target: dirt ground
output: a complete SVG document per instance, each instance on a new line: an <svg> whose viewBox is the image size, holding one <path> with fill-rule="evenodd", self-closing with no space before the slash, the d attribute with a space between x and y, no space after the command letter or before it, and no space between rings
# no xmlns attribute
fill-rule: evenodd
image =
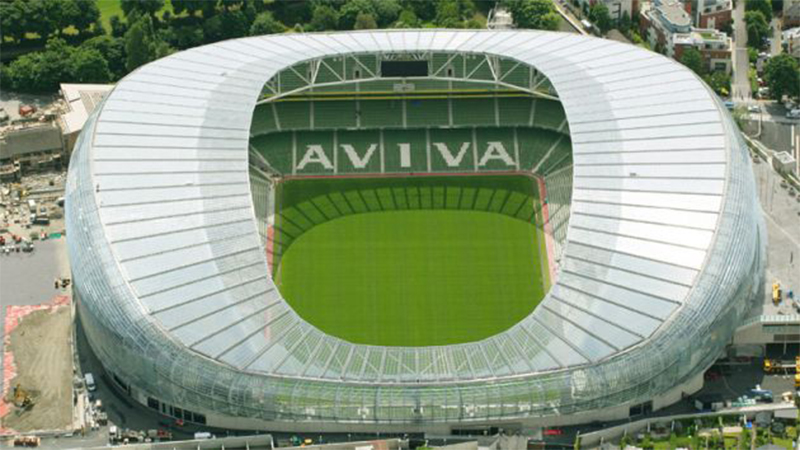
<svg viewBox="0 0 800 450"><path fill-rule="evenodd" d="M50 311L46 310L32 312L24 318L11 334L9 350L13 353L14 362L17 368L17 375L12 381L6 401L13 402L13 387L19 383L33 398L34 402L32 409L19 413L14 407L2 421L2 427L13 429L20 432L69 428L72 423L72 361L70 348L71 332L71 319L69 306L61 306Z"/></svg>

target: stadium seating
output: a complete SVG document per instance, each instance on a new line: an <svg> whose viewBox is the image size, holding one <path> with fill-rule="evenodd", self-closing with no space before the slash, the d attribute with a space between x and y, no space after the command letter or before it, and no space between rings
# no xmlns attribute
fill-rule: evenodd
<svg viewBox="0 0 800 450"><path fill-rule="evenodd" d="M559 261L566 240L567 228L569 220L572 190L572 180L573 172L571 167L565 167L564 169L553 173L545 177L546 199L548 203L549 221L549 226L545 227L545 231L552 234L554 245L554 258Z"/></svg>
<svg viewBox="0 0 800 450"><path fill-rule="evenodd" d="M564 110L559 103L551 100L522 97L504 97L496 99L492 97L469 98L461 97L448 98L444 95L435 95L434 98L389 99L357 98L342 100L331 99L305 100L298 99L277 101L272 104L262 104L256 107L250 133L254 136L279 130L335 129L348 128L410 128L492 126L531 126L559 132L566 134Z"/></svg>
<svg viewBox="0 0 800 450"><path fill-rule="evenodd" d="M286 175L314 175L402 173L460 173L502 171L528 171L544 175L569 166L572 162L569 138L556 132L526 127L515 128L501 127L469 128L366 129L315 130L279 132L252 137L250 142L276 172Z"/></svg>
<svg viewBox="0 0 800 450"><path fill-rule="evenodd" d="M429 98L412 99L373 97L340 99L341 90L335 94L317 94L317 100L298 98L257 105L251 128L251 144L277 173L285 175L310 175L408 173L467 173L477 171L531 171L542 176L556 172L572 165L571 147L563 109L559 103L548 99L524 97L482 97L434 95ZM443 80L423 80L435 86Z"/></svg>

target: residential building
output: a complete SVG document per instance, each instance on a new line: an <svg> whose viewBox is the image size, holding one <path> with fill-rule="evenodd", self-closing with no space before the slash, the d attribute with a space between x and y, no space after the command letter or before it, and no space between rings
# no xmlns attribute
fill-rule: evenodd
<svg viewBox="0 0 800 450"><path fill-rule="evenodd" d="M693 0L697 3L694 7L694 15L695 25L699 28L708 28L720 30L724 30L730 27L732 20L732 0Z"/></svg>
<svg viewBox="0 0 800 450"><path fill-rule="evenodd" d="M785 51L787 53L793 56L798 59L800 59L800 27L796 27L783 31L782 35L782 39Z"/></svg>
<svg viewBox="0 0 800 450"><path fill-rule="evenodd" d="M721 71L726 73L730 73L732 68L731 57L732 47L730 38L724 33L714 29L694 29L688 33L677 33L672 35L672 39L671 46L668 47L668 55L679 61L684 51L689 48L695 48L702 54L709 71Z"/></svg>
<svg viewBox="0 0 800 450"><path fill-rule="evenodd" d="M783 14L782 21L784 29L794 27L800 26L800 0L783 0Z"/></svg>
<svg viewBox="0 0 800 450"><path fill-rule="evenodd" d="M727 34L712 28L696 28L692 26L691 7L689 3L684 4L676 0L654 0L656 1L643 3L640 10L640 31L642 36L650 45L654 49L668 56L679 60L685 50L691 47L700 51L706 61L708 70L713 71L721 70L729 73L731 69L731 41Z"/></svg>
<svg viewBox="0 0 800 450"><path fill-rule="evenodd" d="M604 3L607 7L612 20L620 20L624 14L627 13L628 17L632 17L635 11L637 11L639 6L639 0L578 0L582 8L589 8L597 3Z"/></svg>

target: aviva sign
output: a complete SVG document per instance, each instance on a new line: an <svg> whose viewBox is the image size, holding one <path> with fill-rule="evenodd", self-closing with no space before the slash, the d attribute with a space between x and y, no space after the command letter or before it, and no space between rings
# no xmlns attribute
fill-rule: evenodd
<svg viewBox="0 0 800 450"><path fill-rule="evenodd" d="M255 138L252 143L274 168L285 174L300 175L313 175L403 173L421 173L530 170L534 168L536 160L545 156L560 144L569 148L568 140L561 142L561 135L547 131L535 129L490 128L482 129L376 130L324 132L313 131L277 133Z"/></svg>

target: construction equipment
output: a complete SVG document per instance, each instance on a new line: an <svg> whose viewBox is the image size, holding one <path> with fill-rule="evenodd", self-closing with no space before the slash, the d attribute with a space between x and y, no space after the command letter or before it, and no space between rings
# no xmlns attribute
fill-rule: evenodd
<svg viewBox="0 0 800 450"><path fill-rule="evenodd" d="M797 357L794 361L790 360L784 360L764 359L763 368L764 372L767 373L800 373L800 357Z"/></svg>
<svg viewBox="0 0 800 450"><path fill-rule="evenodd" d="M777 306L780 302L782 296L780 283L777 281L772 284L773 290L773 304Z"/></svg>
<svg viewBox="0 0 800 450"><path fill-rule="evenodd" d="M13 441L14 447L38 447L40 444L40 438L36 436L16 436Z"/></svg>
<svg viewBox="0 0 800 450"><path fill-rule="evenodd" d="M23 410L33 406L33 401L31 397L27 391L22 388L20 384L17 384L14 388L14 405L18 408L23 409Z"/></svg>

